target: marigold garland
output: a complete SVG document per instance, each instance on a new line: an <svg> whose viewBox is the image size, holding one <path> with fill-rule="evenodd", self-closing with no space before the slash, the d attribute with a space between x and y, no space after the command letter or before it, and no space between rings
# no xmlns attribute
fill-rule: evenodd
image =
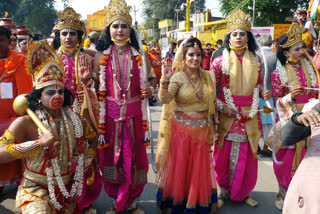
<svg viewBox="0 0 320 214"><path fill-rule="evenodd" d="M106 77L105 71L111 57L111 56L106 54L101 57L100 64L100 74L99 72L100 85L98 95L100 109L99 122L98 130L99 134L99 142L97 148L100 149L108 148L109 147L109 143L105 141L106 127L105 123L106 111ZM150 141L149 132L148 134L149 127L147 119L147 115L145 103L146 101L142 95L141 94L141 99L142 105L141 105L143 124L143 129L145 130L145 134L144 145L146 146L150 145ZM144 78L142 70L142 59L140 55L139 55L135 57L135 59L139 69L140 81L140 89L145 88L144 82Z"/></svg>

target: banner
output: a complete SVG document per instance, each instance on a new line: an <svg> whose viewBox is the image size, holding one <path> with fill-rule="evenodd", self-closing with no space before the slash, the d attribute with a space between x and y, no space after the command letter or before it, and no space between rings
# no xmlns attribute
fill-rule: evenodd
<svg viewBox="0 0 320 214"><path fill-rule="evenodd" d="M274 39L276 39L280 37L282 35L286 33L289 29L291 25L292 24L274 24Z"/></svg>
<svg viewBox="0 0 320 214"><path fill-rule="evenodd" d="M266 34L270 34L273 40L274 34L274 27L253 27L251 31L258 39L261 35Z"/></svg>

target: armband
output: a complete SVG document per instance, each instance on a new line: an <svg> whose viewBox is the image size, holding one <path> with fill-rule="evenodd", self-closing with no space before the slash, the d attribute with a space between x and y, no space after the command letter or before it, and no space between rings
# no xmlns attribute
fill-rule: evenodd
<svg viewBox="0 0 320 214"><path fill-rule="evenodd" d="M41 150L41 148L40 141L38 140L34 141L29 141L24 143L18 144L10 144L6 145L5 151L7 152L13 157L17 159L25 158L29 157L33 157L38 154Z"/></svg>
<svg viewBox="0 0 320 214"><path fill-rule="evenodd" d="M8 128L0 138L0 146L3 145L14 144L15 142L15 138L11 132L10 130L9 132Z"/></svg>

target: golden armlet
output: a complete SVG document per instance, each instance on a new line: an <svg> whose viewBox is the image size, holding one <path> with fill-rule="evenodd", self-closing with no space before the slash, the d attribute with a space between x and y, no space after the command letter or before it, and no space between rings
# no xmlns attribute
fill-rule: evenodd
<svg viewBox="0 0 320 214"><path fill-rule="evenodd" d="M14 144L15 142L15 138L11 132L7 129L4 133L0 138L0 146L3 145Z"/></svg>
<svg viewBox="0 0 320 214"><path fill-rule="evenodd" d="M10 144L6 145L5 151L9 153L12 156L17 159L32 157L38 154L41 150L41 148L39 140L35 140L37 141L29 141L24 143L18 144Z"/></svg>

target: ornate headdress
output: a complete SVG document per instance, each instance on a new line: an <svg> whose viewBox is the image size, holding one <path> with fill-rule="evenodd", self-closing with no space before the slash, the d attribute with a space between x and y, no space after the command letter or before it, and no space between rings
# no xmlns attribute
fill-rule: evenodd
<svg viewBox="0 0 320 214"><path fill-rule="evenodd" d="M69 28L77 31L79 30L83 30L83 28L81 20L81 15L75 12L75 10L71 7L67 7L61 12L59 12L57 13L58 19L57 29L60 30Z"/></svg>
<svg viewBox="0 0 320 214"><path fill-rule="evenodd" d="M294 23L293 23L290 28L288 32L286 34L288 38L288 39L285 44L282 45L283 48L286 48L291 47L298 43L302 41L302 38L303 28L301 28L298 24Z"/></svg>
<svg viewBox="0 0 320 214"><path fill-rule="evenodd" d="M26 64L27 72L33 75L35 85L35 89L40 89L52 85L59 85L64 87L64 71L62 63L58 57L55 52L49 45L46 41L44 42L36 42L29 47L27 57Z"/></svg>
<svg viewBox="0 0 320 214"><path fill-rule="evenodd" d="M228 34L237 29L242 29L248 32L252 31L251 30L251 24L250 20L251 16L248 14L247 14L239 8L237 8L226 18L227 22L227 32Z"/></svg>
<svg viewBox="0 0 320 214"><path fill-rule="evenodd" d="M106 19L106 26L108 26L113 22L118 19L119 19L125 22L129 25L132 25L132 18L130 14L131 6L127 6L127 3L123 0L111 0L109 3L109 5L105 7L105 10L107 14Z"/></svg>

